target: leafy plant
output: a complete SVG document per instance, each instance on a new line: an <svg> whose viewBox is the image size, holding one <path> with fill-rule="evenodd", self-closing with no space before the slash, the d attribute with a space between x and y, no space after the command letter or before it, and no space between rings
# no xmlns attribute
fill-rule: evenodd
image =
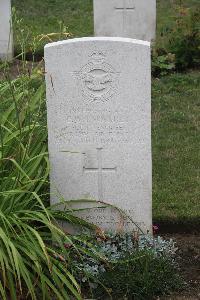
<svg viewBox="0 0 200 300"><path fill-rule="evenodd" d="M197 68L200 64L200 9L188 8L181 6L174 6L174 10L176 11L175 22L174 20L175 26L167 28L163 33L165 40L164 45L156 43L154 46L152 54L152 72L154 76L160 76L166 75L170 73L175 70L181 71L190 68Z"/></svg>
<svg viewBox="0 0 200 300"><path fill-rule="evenodd" d="M21 76L11 81L9 75L9 66L5 65L0 66L5 74L5 80L0 82L0 209L0 298L4 300L9 297L13 300L18 299L53 299L70 299L70 294L77 299L81 299L81 291L77 282L69 269L70 257L63 262L56 260L56 245L60 245L64 252L63 240L68 241L79 255L85 252L71 236L65 234L56 221L60 220L86 227L93 228L88 223L76 218L71 210L61 211L49 207L49 165L47 149L47 138L44 79L40 66L27 74L27 65L24 61Z"/></svg>
<svg viewBox="0 0 200 300"><path fill-rule="evenodd" d="M181 281L174 268L169 262L166 258L162 257L158 258L153 256L151 252L145 250L143 251L136 252L123 260L111 265L109 269L105 272L100 275L99 279L103 285L104 284L109 292L112 296L112 299L132 299L136 300L143 299L153 299L153 297L166 294L172 291L179 289ZM101 300L105 294L105 289L99 288L95 290L95 294L99 296Z"/></svg>
<svg viewBox="0 0 200 300"><path fill-rule="evenodd" d="M176 24L170 34L168 47L169 51L175 55L176 68L179 70L183 70L187 68L197 67L200 66L200 8L191 9L185 8L182 6L179 7L177 7L177 11Z"/></svg>
<svg viewBox="0 0 200 300"><path fill-rule="evenodd" d="M170 73L175 70L175 55L170 53L165 53L159 54L157 50L158 49L154 49L152 57L152 73L155 77L156 76L162 75L160 76L166 75Z"/></svg>
<svg viewBox="0 0 200 300"><path fill-rule="evenodd" d="M152 58L152 71L154 76L166 75L175 71L182 71L191 68L198 68L200 65L200 10L197 3L190 1L187 6L182 4L176 5L177 1L169 3L165 1L161 1L158 4L158 12L162 6L162 10L158 14L158 19L162 16L159 14L164 12L167 8L171 10L167 13L159 20L157 36L156 41L153 47Z"/></svg>
<svg viewBox="0 0 200 300"><path fill-rule="evenodd" d="M90 243L94 245L92 251L99 253L104 260L98 260L94 257L86 255L80 260L72 248L70 253L73 269L83 289L87 292L88 296L95 296L95 299L103 299L109 296L113 299L151 299L153 296L165 294L181 287L183 281L178 274L175 258L177 249L175 244L172 240L166 241L160 237L154 238L149 235L138 235L137 233L117 234L108 234L94 236L92 239L87 237L82 237L82 241L79 239L80 244L86 248L90 247Z"/></svg>

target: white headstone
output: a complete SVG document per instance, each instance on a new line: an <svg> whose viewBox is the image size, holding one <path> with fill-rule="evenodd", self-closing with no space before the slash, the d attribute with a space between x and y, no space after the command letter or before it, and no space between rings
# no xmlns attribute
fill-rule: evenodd
<svg viewBox="0 0 200 300"><path fill-rule="evenodd" d="M94 26L95 36L110 36L127 37L135 39L150 41L155 39L156 23L156 0L94 0Z"/></svg>
<svg viewBox="0 0 200 300"><path fill-rule="evenodd" d="M10 0L0 0L0 60L11 60L13 57L13 43L12 38L11 19L11 4Z"/></svg>
<svg viewBox="0 0 200 300"><path fill-rule="evenodd" d="M47 87L48 136L51 167L51 203L56 203L61 195L65 200L74 199L95 199L101 202L104 201L120 208L129 216L144 230L151 230L152 220L151 194L152 188L151 147L151 82L150 59L150 44L146 42L123 38L83 38L49 44L45 46L46 81ZM130 230L134 227L130 220L124 220L115 209L97 209L82 213L86 220L96 223L104 229L115 231L121 229ZM88 207L89 203L81 205Z"/></svg>

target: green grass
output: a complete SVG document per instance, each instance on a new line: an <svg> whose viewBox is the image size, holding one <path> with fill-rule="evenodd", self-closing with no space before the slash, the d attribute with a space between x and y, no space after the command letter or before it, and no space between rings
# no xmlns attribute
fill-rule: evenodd
<svg viewBox="0 0 200 300"><path fill-rule="evenodd" d="M83 36L92 34L93 30L92 19L92 1L90 0L31 0L14 0L13 3L20 15L20 16L24 18L26 23L29 28L32 28L35 34L40 34L54 32L57 27L58 29L58 22L63 21L64 23L75 36Z"/></svg>
<svg viewBox="0 0 200 300"><path fill-rule="evenodd" d="M199 0L171 0L173 1L167 0L157 0L157 30L156 41L160 48L165 48L168 37L168 32L176 26L175 20L176 20L177 13L176 8L180 5L182 5L187 8L198 8L199 6Z"/></svg>
<svg viewBox="0 0 200 300"><path fill-rule="evenodd" d="M197 220L200 216L200 185L199 168L200 152L199 148L200 142L200 103L199 99L200 87L200 72L192 72L187 74L176 74L160 79L153 80L153 97L152 101L153 109L152 115L153 155L153 196L154 218L159 220L186 221L190 221Z"/></svg>
<svg viewBox="0 0 200 300"><path fill-rule="evenodd" d="M26 26L26 31L30 30L33 35L45 34L55 32L59 32L60 28L59 24L60 20L67 27L67 31L72 33L73 37L93 36L93 9L92 4L93 0L20 0L13 0L11 4L16 8L19 18L23 18ZM174 17L176 13L174 5L182 4L187 7L198 7L199 3L199 0L176 0L172 1L168 0L157 0L157 40L160 46L165 45L167 32L170 28L174 26ZM43 53L43 47L46 42L41 42L38 52ZM19 26L15 25L14 36L16 37L19 32ZM19 53L19 42L15 39L15 48Z"/></svg>
<svg viewBox="0 0 200 300"><path fill-rule="evenodd" d="M51 33L60 32L60 27L59 22L62 22L66 27L66 31L71 33L73 37L81 37L86 36L93 35L93 15L92 0L27 0L14 0L13 5L16 9L18 18L23 18L24 23L27 27L26 31L30 31L34 36L42 34L46 34ZM20 26L14 24L14 36L16 37L19 33ZM43 48L47 41L41 42L38 50L39 53L43 53ZM18 53L20 48L19 42L15 38L15 48Z"/></svg>

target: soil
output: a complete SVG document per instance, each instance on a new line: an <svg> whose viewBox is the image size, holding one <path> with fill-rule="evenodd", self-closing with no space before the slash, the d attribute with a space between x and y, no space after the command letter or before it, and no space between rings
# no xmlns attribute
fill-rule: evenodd
<svg viewBox="0 0 200 300"><path fill-rule="evenodd" d="M171 238L176 242L179 249L177 253L178 255L178 260L180 268L181 274L185 281L186 285L184 291L167 297L162 297L159 299L164 300L200 300L200 234L170 234L172 233L163 235L167 240Z"/></svg>

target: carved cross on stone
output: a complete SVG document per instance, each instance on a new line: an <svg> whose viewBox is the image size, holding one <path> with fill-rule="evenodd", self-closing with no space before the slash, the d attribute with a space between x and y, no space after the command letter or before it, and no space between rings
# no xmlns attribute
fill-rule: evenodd
<svg viewBox="0 0 200 300"><path fill-rule="evenodd" d="M116 172L117 168L118 167L103 167L102 152L103 149L101 148L97 148L97 156L98 166L96 167L86 167L84 164L83 171L88 173L93 172L98 173L98 199L99 201L103 201L103 173L106 172ZM84 154L85 156L85 153Z"/></svg>
<svg viewBox="0 0 200 300"><path fill-rule="evenodd" d="M115 10L121 13L122 13L123 17L123 31L127 30L126 29L126 24L128 16L129 13L134 11L135 10L134 1L132 0L122 0L122 4L121 5L117 4L115 7Z"/></svg>

